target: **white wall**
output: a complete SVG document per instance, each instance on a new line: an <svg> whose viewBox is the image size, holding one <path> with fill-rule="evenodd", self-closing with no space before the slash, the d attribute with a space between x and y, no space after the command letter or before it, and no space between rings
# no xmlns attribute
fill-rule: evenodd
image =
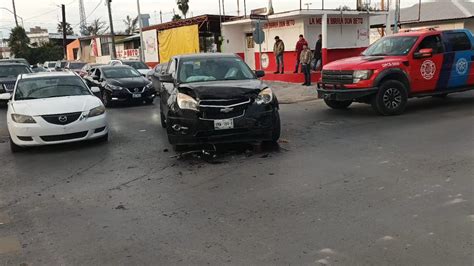
<svg viewBox="0 0 474 266"><path fill-rule="evenodd" d="M226 53L240 53L244 52L245 40L245 33L243 29L243 25L238 24L240 25L223 25L222 29L223 41L222 47L222 51Z"/></svg>
<svg viewBox="0 0 474 266"><path fill-rule="evenodd" d="M282 20L276 20L284 22L289 21L294 21L294 25L284 26L276 28L269 28L264 30L266 37L265 41L262 45L262 51L265 52L269 51L272 52L275 41L274 38L275 36L279 36L282 41L284 42L285 46L285 51L294 51L300 34L305 35L304 23L303 19L291 20L293 19L284 19Z"/></svg>

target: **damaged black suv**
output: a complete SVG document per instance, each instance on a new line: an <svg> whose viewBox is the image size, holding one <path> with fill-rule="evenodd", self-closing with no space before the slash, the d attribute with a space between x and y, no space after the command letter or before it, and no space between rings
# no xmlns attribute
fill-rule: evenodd
<svg viewBox="0 0 474 266"><path fill-rule="evenodd" d="M161 87L160 91L161 99L160 109L162 126L167 130L169 142L175 146L196 144L263 141L276 142L280 136L280 121L278 100L269 87L257 78L265 76L263 71L252 71L241 58L233 54L218 54L202 54L184 55L173 57L168 64L164 73L160 77Z"/></svg>

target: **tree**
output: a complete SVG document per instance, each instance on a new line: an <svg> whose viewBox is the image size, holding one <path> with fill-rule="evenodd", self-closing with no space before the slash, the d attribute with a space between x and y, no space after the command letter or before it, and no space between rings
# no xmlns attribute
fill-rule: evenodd
<svg viewBox="0 0 474 266"><path fill-rule="evenodd" d="M172 21L177 21L182 19L182 18L179 14L175 14L172 18Z"/></svg>
<svg viewBox="0 0 474 266"><path fill-rule="evenodd" d="M131 17L127 15L126 19L124 20L123 21L126 26L125 33L128 34L132 34L138 30L137 25L138 19L138 15L137 17L132 19Z"/></svg>
<svg viewBox="0 0 474 266"><path fill-rule="evenodd" d="M30 50L29 46L30 40L26 34L26 33L23 27L18 26L14 28L11 31L8 44L11 51L15 56L15 57L22 58L28 58L30 54Z"/></svg>
<svg viewBox="0 0 474 266"><path fill-rule="evenodd" d="M69 35L74 35L74 31L70 23L66 22L66 34ZM62 33L63 31L63 22L59 22L57 26L57 29L58 33Z"/></svg>
<svg viewBox="0 0 474 266"><path fill-rule="evenodd" d="M100 18L97 18L87 27L87 31L88 35L92 35L91 36L104 34L109 28L109 27L106 22L100 20Z"/></svg>
<svg viewBox="0 0 474 266"><path fill-rule="evenodd" d="M189 10L189 0L179 0L178 4L178 8L182 13L185 19L187 16L187 14Z"/></svg>

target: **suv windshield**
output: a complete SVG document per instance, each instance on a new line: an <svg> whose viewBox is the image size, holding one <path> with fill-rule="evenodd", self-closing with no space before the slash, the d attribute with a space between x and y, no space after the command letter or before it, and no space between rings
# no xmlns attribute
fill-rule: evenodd
<svg viewBox="0 0 474 266"><path fill-rule="evenodd" d="M138 61L126 61L122 63L129 66L130 66L136 69L148 69L148 67L145 63Z"/></svg>
<svg viewBox="0 0 474 266"><path fill-rule="evenodd" d="M208 81L237 80L242 80L255 79L255 75L245 63L241 59L233 57L222 58L199 58L181 59L178 76L179 83L201 82Z"/></svg>
<svg viewBox="0 0 474 266"><path fill-rule="evenodd" d="M86 95L91 95L89 90L78 76L70 76L60 77L56 76L57 77L28 78L19 80L15 93L14 99L17 100L40 99L45 98Z"/></svg>
<svg viewBox="0 0 474 266"><path fill-rule="evenodd" d="M16 77L21 74L31 73L31 71L29 71L28 67L20 65L12 65L14 66L8 65L0 65L0 78L11 77Z"/></svg>
<svg viewBox="0 0 474 266"><path fill-rule="evenodd" d="M107 78L126 78L141 77L142 75L137 71L133 68L125 67L111 67L109 68L103 68L102 71L103 75Z"/></svg>
<svg viewBox="0 0 474 266"><path fill-rule="evenodd" d="M391 37L386 37L379 40L366 49L361 55L370 56L384 55L391 56L399 56L408 54L411 49L418 38L419 37L413 36L395 36Z"/></svg>
<svg viewBox="0 0 474 266"><path fill-rule="evenodd" d="M85 64L86 66L86 63L76 62L72 63L69 63L69 68L72 69L81 69Z"/></svg>

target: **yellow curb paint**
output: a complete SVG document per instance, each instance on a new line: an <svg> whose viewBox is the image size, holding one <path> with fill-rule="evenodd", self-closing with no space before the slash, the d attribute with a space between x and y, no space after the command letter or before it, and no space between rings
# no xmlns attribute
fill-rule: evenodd
<svg viewBox="0 0 474 266"><path fill-rule="evenodd" d="M14 236L9 236L5 237L0 237L0 254L3 254L15 252L19 252L21 249L21 245L18 239Z"/></svg>

